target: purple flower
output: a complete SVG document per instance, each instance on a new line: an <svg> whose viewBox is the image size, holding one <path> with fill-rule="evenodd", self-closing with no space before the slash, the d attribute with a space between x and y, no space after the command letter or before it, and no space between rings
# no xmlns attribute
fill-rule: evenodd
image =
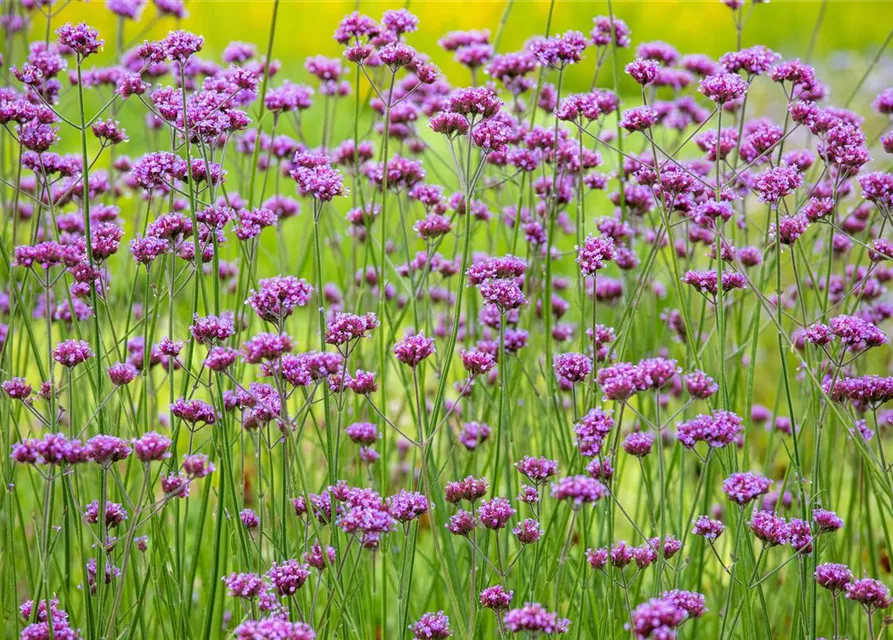
<svg viewBox="0 0 893 640"><path fill-rule="evenodd" d="M566 380L571 383L578 383L584 381L588 375L592 372L592 362L590 358L580 353L564 353L555 356L553 366L556 376L560 379Z"/></svg>
<svg viewBox="0 0 893 640"><path fill-rule="evenodd" d="M465 116L459 113L447 112L440 112L431 117L429 121L429 127L436 133L445 135L450 138L466 134L469 128L468 121Z"/></svg>
<svg viewBox="0 0 893 640"><path fill-rule="evenodd" d="M597 271L605 267L607 262L614 260L616 254L612 237L603 235L598 237L588 235L584 242L583 247L577 247L577 263L580 267L581 273L585 276L595 276Z"/></svg>
<svg viewBox="0 0 893 640"><path fill-rule="evenodd" d="M593 569L604 569L607 565L609 558L608 550L604 548L598 549L587 549L587 561Z"/></svg>
<svg viewBox="0 0 893 640"><path fill-rule="evenodd" d="M850 569L845 564L825 563L817 566L814 575L816 582L818 585L835 593L842 591L855 579Z"/></svg>
<svg viewBox="0 0 893 640"><path fill-rule="evenodd" d="M428 511L429 507L428 502L424 495L417 492L408 492L402 489L400 492L388 498L387 503L390 513L398 522L409 522L419 517Z"/></svg>
<svg viewBox="0 0 893 640"><path fill-rule="evenodd" d="M514 592L505 590L501 585L495 585L482 590L479 597L480 604L484 607L498 611L508 609L513 598Z"/></svg>
<svg viewBox="0 0 893 640"><path fill-rule="evenodd" d="M472 130L472 139L475 145L481 148L485 153L498 152L504 152L511 138L512 131L510 127L504 123L496 119L489 119L477 125Z"/></svg>
<svg viewBox="0 0 893 640"><path fill-rule="evenodd" d="M436 350L434 346L434 339L425 337L424 333L420 333L415 335L409 335L393 346L392 351L400 362L414 368L418 366L421 362L431 356Z"/></svg>
<svg viewBox="0 0 893 640"><path fill-rule="evenodd" d="M598 47L603 47L611 44L612 38L616 47L625 48L630 46L630 39L631 31L625 22L615 17L598 16L593 18L594 26L590 34L593 44Z"/></svg>
<svg viewBox="0 0 893 640"><path fill-rule="evenodd" d="M309 566L306 564L302 564L295 560L288 560L280 564L273 563L266 575L280 596L286 597L294 595L304 584L309 576Z"/></svg>
<svg viewBox="0 0 893 640"><path fill-rule="evenodd" d="M256 640L260 638L273 638L285 640L315 640L318 636L309 624L302 622L292 622L277 616L255 620L246 620L235 628L234 632L236 640Z"/></svg>
<svg viewBox="0 0 893 640"><path fill-rule="evenodd" d="M729 499L740 505L746 505L757 497L768 492L772 482L766 478L758 474L751 472L738 472L730 475L723 483L723 490Z"/></svg>
<svg viewBox="0 0 893 640"><path fill-rule="evenodd" d="M211 425L215 424L217 416L213 406L199 399L193 399L179 398L170 404L170 411L173 416L182 420L192 426L203 424Z"/></svg>
<svg viewBox="0 0 893 640"><path fill-rule="evenodd" d="M844 527L844 521L835 512L820 508L815 508L812 515L816 528L816 534L828 533L836 531Z"/></svg>
<svg viewBox="0 0 893 640"><path fill-rule="evenodd" d="M537 458L529 456L525 456L518 462L515 465L519 472L536 485L542 484L557 473L558 467L558 462L544 457Z"/></svg>
<svg viewBox="0 0 893 640"><path fill-rule="evenodd" d="M190 332L194 339L200 344L211 345L224 341L230 337L236 332L231 319L224 317L219 317L212 315L200 317L196 313L193 318L193 323L190 327Z"/></svg>
<svg viewBox="0 0 893 640"><path fill-rule="evenodd" d="M184 456L182 467L184 473L191 478L202 478L207 476L216 470L215 465L208 460L208 456L201 454L192 454Z"/></svg>
<svg viewBox="0 0 893 640"><path fill-rule="evenodd" d="M665 598L654 598L637 606L632 613L632 628L638 640L652 639L657 640L672 640L676 638L676 630L688 617L687 611L675 602Z"/></svg>
<svg viewBox="0 0 893 640"><path fill-rule="evenodd" d="M464 480L447 483L445 487L445 500L450 503L456 504L462 500L466 500L472 503L485 496L489 489L488 481L484 478L478 479L472 476L467 476Z"/></svg>
<svg viewBox="0 0 893 640"><path fill-rule="evenodd" d="M835 381L833 385L829 382L824 383L823 388L833 401L840 402L847 400L854 403L863 403L871 407L877 407L893 399L893 377L882 377L875 375L868 375L860 377L839 379Z"/></svg>
<svg viewBox="0 0 893 640"><path fill-rule="evenodd" d="M353 340L368 337L368 333L380 325L374 313L368 313L363 316L339 312L328 322L326 330L326 343L334 345L341 345Z"/></svg>
<svg viewBox="0 0 893 640"><path fill-rule="evenodd" d="M506 629L513 633L522 633L552 635L563 634L567 632L570 624L569 620L561 618L555 613L549 612L540 603L526 603L523 607L510 610L503 616L503 623Z"/></svg>
<svg viewBox="0 0 893 640"><path fill-rule="evenodd" d="M232 573L230 576L222 578L227 588L230 595L237 598L252 599L257 598L266 589L266 585L263 579L255 573Z"/></svg>
<svg viewBox="0 0 893 640"><path fill-rule="evenodd" d="M307 153L298 153L293 160L294 167L288 174L298 183L298 189L301 194L323 202L330 201L337 196L346 194L341 173L331 167L329 159L326 155Z"/></svg>
<svg viewBox="0 0 893 640"><path fill-rule="evenodd" d="M803 554L810 554L813 548L812 541L812 536L809 523L801 519L791 519L787 525L789 542L794 550Z"/></svg>
<svg viewBox="0 0 893 640"><path fill-rule="evenodd" d="M88 343L81 340L66 340L56 345L52 351L53 359L61 365L68 368L74 367L93 357L93 353Z"/></svg>
<svg viewBox="0 0 893 640"><path fill-rule="evenodd" d="M562 68L569 64L573 64L582 60L582 55L589 42L581 32L572 30L565 33L547 38L535 38L527 44L529 49L541 65Z"/></svg>
<svg viewBox="0 0 893 640"><path fill-rule="evenodd" d="M530 518L524 520L511 530L516 537L520 544L525 545L536 543L540 538L542 534L542 530L538 521Z"/></svg>
<svg viewBox="0 0 893 640"><path fill-rule="evenodd" d="M27 399L32 394L32 388L25 378L15 377L3 382L0 385L5 393L12 399L23 400Z"/></svg>
<svg viewBox="0 0 893 640"><path fill-rule="evenodd" d="M516 512L507 499L500 497L496 497L492 499L483 501L477 511L477 517L481 524L487 529L496 530L504 528L509 520Z"/></svg>
<svg viewBox="0 0 893 640"><path fill-rule="evenodd" d="M484 442L489 438L491 431L490 426L485 423L477 422L463 422L457 434L459 440L467 450L472 451L476 450L478 446Z"/></svg>
<svg viewBox="0 0 893 640"><path fill-rule="evenodd" d="M619 363L598 370L598 383L604 393L605 398L611 400L626 400L637 392L639 383L638 368L630 363Z"/></svg>
<svg viewBox="0 0 893 640"><path fill-rule="evenodd" d="M736 73L719 73L705 77L701 82L699 88L699 92L712 101L720 105L743 98L749 87L748 83Z"/></svg>
<svg viewBox="0 0 893 640"><path fill-rule="evenodd" d="M765 546L774 546L786 544L790 541L790 534L787 523L783 518L770 511L755 511L752 516L749 525L752 531L757 538L762 541Z"/></svg>
<svg viewBox="0 0 893 640"><path fill-rule="evenodd" d="M884 584L877 580L868 578L863 578L849 583L845 586L847 598L860 604L869 614L878 609L887 609L893 602L889 594L889 590Z"/></svg>
<svg viewBox="0 0 893 640"><path fill-rule="evenodd" d="M703 537L711 543L715 541L725 530L725 526L721 521L712 519L707 516L701 515L694 522L692 533L694 535Z"/></svg>
<svg viewBox="0 0 893 640"><path fill-rule="evenodd" d="M701 618L707 610L705 606L705 598L702 594L695 592L674 589L674 590L664 592L661 597L686 611L689 619Z"/></svg>
<svg viewBox="0 0 893 640"><path fill-rule="evenodd" d="M781 56L762 45L758 45L748 48L726 53L718 61L727 72L732 73L743 71L752 76L766 74Z"/></svg>
<svg viewBox="0 0 893 640"><path fill-rule="evenodd" d="M60 45L69 48L82 58L87 57L100 51L105 41L99 37L99 31L82 22L74 26L68 22L56 31Z"/></svg>
<svg viewBox="0 0 893 640"><path fill-rule="evenodd" d="M462 510L450 517L446 525L447 530L454 535L467 536L475 527L474 515L466 511Z"/></svg>
<svg viewBox="0 0 893 640"><path fill-rule="evenodd" d="M551 496L559 500L567 500L572 502L574 508L579 508L585 504L597 502L608 495L608 490L602 483L595 479L584 475L575 475L566 477L551 485Z"/></svg>
<svg viewBox="0 0 893 640"><path fill-rule="evenodd" d="M693 398L704 399L709 398L719 390L719 385L710 377L700 370L696 370L690 374L684 376L684 382L689 393Z"/></svg>
<svg viewBox="0 0 893 640"><path fill-rule="evenodd" d="M709 294L715 296L718 292L718 282L716 270L708 270L706 271L689 271L682 277L682 282L691 286L702 294ZM733 289L746 289L746 280L742 274L735 272L724 271L722 274L722 285L724 293Z"/></svg>
<svg viewBox="0 0 893 640"><path fill-rule="evenodd" d="M780 166L765 171L757 176L754 182L754 187L761 201L775 208L780 200L801 186L803 182L803 176L796 167Z"/></svg>
<svg viewBox="0 0 893 640"><path fill-rule="evenodd" d="M260 280L258 291L252 290L246 303L250 305L261 319L274 324L279 324L292 314L296 307L303 307L309 302L313 287L304 280L291 276L276 276L276 277Z"/></svg>
<svg viewBox="0 0 893 640"><path fill-rule="evenodd" d="M654 440L654 436L647 432L633 432L626 437L623 443L623 449L628 454L636 457L643 458L651 453Z"/></svg>
<svg viewBox="0 0 893 640"><path fill-rule="evenodd" d="M450 96L448 103L448 111L464 116L469 121L491 118L498 112L503 103L492 89L472 87L460 89Z"/></svg>
<svg viewBox="0 0 893 640"><path fill-rule="evenodd" d="M625 72L631 76L637 83L643 86L649 84L656 78L661 67L657 61L645 59L637 59L626 65Z"/></svg>
<svg viewBox="0 0 893 640"><path fill-rule="evenodd" d="M204 37L180 30L170 32L166 38L160 42L165 54L168 58L177 62L182 65L193 55L201 51L204 44Z"/></svg>
<svg viewBox="0 0 893 640"><path fill-rule="evenodd" d="M677 425L677 438L686 448L693 448L697 442L706 442L710 447L721 448L733 443L743 430L743 419L732 412L720 410L715 410L709 415L700 415L689 421Z"/></svg>
<svg viewBox="0 0 893 640"><path fill-rule="evenodd" d="M128 519L128 514L121 504L110 502L105 502L105 522L107 527L111 528L119 525ZM84 515L85 521L89 524L96 524L99 520L99 502L96 500L87 505Z"/></svg>
<svg viewBox="0 0 893 640"><path fill-rule="evenodd" d="M108 368L107 371L110 379L115 386L120 386L128 384L137 376L138 372L137 368L132 363L115 363Z"/></svg>
<svg viewBox="0 0 893 640"><path fill-rule="evenodd" d="M629 132L644 131L658 122L658 115L656 111L648 106L642 106L629 109L623 112L620 123L621 127Z"/></svg>
<svg viewBox="0 0 893 640"><path fill-rule="evenodd" d="M260 526L260 520L255 511L251 509L244 509L239 513L239 517L244 527L249 530L254 529Z"/></svg>
<svg viewBox="0 0 893 640"><path fill-rule="evenodd" d="M678 374L680 370L675 360L660 357L641 360L636 366L637 385L640 390L653 389L660 389L669 384L674 377Z"/></svg>
<svg viewBox="0 0 893 640"><path fill-rule="evenodd" d="M413 634L413 638L417 640L438 639L448 638L452 636L452 632L449 625L449 619L442 611L435 613L426 613L416 622L409 627Z"/></svg>
<svg viewBox="0 0 893 640"><path fill-rule="evenodd" d="M139 438L133 440L133 447L134 453L139 460L143 462L159 461L167 459L171 456L170 450L172 443L171 439L155 432L149 431Z"/></svg>
<svg viewBox="0 0 893 640"><path fill-rule="evenodd" d="M464 368L473 376L478 376L487 373L496 366L496 360L495 355L476 349L470 350L462 350L461 355Z"/></svg>
<svg viewBox="0 0 893 640"><path fill-rule="evenodd" d="M488 304L494 304L502 313L519 308L527 303L527 300L517 283L511 280L499 279L493 279L483 282L479 287L482 297Z"/></svg>
<svg viewBox="0 0 893 640"><path fill-rule="evenodd" d="M97 435L88 440L85 447L89 459L104 467L108 467L113 463L127 458L132 451L131 447L127 445L126 441L116 437L104 435Z"/></svg>

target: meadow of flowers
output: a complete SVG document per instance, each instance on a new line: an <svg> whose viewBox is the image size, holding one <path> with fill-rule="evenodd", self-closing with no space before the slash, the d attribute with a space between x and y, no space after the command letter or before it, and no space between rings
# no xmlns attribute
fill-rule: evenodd
<svg viewBox="0 0 893 640"><path fill-rule="evenodd" d="M729 47L719 59L635 37L611 2L580 31L552 33L550 19L516 52L500 46L504 28L445 32L437 43L414 40L420 20L407 9L345 15L333 35L344 55L307 57L301 78L284 78L274 45L301 29L278 21L279 0L261 6L271 14L265 42L233 42L212 59L199 29L185 30L183 0L105 0L118 28L102 33L51 0L7 0L0 19L4 35L0 104L0 416L4 490L0 496L0 618L3 638L217 638L303 640L318 638L729 638L876 639L889 633L893 468L887 459L893 424L887 281L893 278L893 89L866 91L870 73L893 85L882 44L852 95L831 93L820 68L749 41L747 26L762 10L757 1L727 0ZM162 40L124 40L149 20L171 26ZM431 60L450 55L466 69L448 80ZM570 77L586 77L587 91L569 92Z"/></svg>

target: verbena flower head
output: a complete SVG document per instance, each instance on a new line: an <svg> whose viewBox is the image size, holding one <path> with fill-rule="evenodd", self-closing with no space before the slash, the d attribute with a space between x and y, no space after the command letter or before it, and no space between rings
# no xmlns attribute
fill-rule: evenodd
<svg viewBox="0 0 893 640"><path fill-rule="evenodd" d="M786 544L790 541L790 533L786 520L773 512L767 511L755 511L750 521L749 526L756 537L760 540L767 546L774 546Z"/></svg>
<svg viewBox="0 0 893 640"><path fill-rule="evenodd" d="M614 260L615 255L614 240L609 236L603 236L596 237L589 235L584 242L583 246L577 248L577 263L580 267L581 273L586 276L594 276L598 270L602 269L606 266L606 262Z"/></svg>
<svg viewBox="0 0 893 640"><path fill-rule="evenodd" d="M671 640L676 637L676 629L687 619L688 615L685 609L669 599L663 598L654 598L639 605L632 611L632 629L637 639L644 640L652 638L656 640L660 639Z"/></svg>
<svg viewBox="0 0 893 640"><path fill-rule="evenodd" d="M748 83L736 73L717 73L719 74L709 75L702 80L699 87L699 92L712 101L720 105L743 98L748 89Z"/></svg>
<svg viewBox="0 0 893 640"><path fill-rule="evenodd" d="M737 472L730 475L723 483L723 490L729 499L740 505L745 505L761 495L767 493L772 483L766 478L756 473L750 472Z"/></svg>
<svg viewBox="0 0 893 640"><path fill-rule="evenodd" d="M400 522L408 522L417 518L428 511L429 507L428 502L424 495L417 492L410 492L402 490L395 495L388 498L387 503L390 513L394 518Z"/></svg>
<svg viewBox="0 0 893 640"><path fill-rule="evenodd" d="M554 369L556 376L571 383L576 383L583 382L592 371L592 362L590 358L580 353L563 353L555 356L554 363Z"/></svg>
<svg viewBox="0 0 893 640"><path fill-rule="evenodd" d="M543 634L548 636L566 634L571 623L568 619L560 618L556 613L550 612L538 603L526 603L523 607L510 610L503 617L502 621L506 629L513 633Z"/></svg>
<svg viewBox="0 0 893 640"><path fill-rule="evenodd" d="M623 443L623 448L626 453L632 456L642 458L650 454L654 441L653 435L647 432L633 432L627 436Z"/></svg>
<svg viewBox="0 0 893 640"><path fill-rule="evenodd" d="M190 332L194 339L201 344L212 345L224 341L234 334L235 330L232 321L228 318L209 315L210 316L201 317L196 314L193 319L193 323L190 327Z"/></svg>
<svg viewBox="0 0 893 640"><path fill-rule="evenodd" d="M341 173L331 167L328 156L310 153L298 153L293 160L294 168L290 171L290 175L297 183L299 192L316 200L326 202L346 193Z"/></svg>
<svg viewBox="0 0 893 640"><path fill-rule="evenodd" d="M888 587L879 581L871 578L864 578L848 583L845 587L847 598L860 604L866 611L870 613L876 610L889 608L893 601L890 596Z"/></svg>
<svg viewBox="0 0 893 640"><path fill-rule="evenodd" d="M133 440L133 447L134 453L139 460L143 462L159 461L167 459L171 456L170 450L172 443L171 439L155 432L149 431L139 438Z"/></svg>
<svg viewBox="0 0 893 640"><path fill-rule="evenodd" d="M82 22L76 25L68 23L59 28L56 32L59 39L59 44L70 49L76 53L79 57L84 58L99 52L104 44L104 40L99 37L99 31Z"/></svg>
<svg viewBox="0 0 893 640"><path fill-rule="evenodd" d="M433 338L428 338L422 333L414 335L409 335L393 346L392 351L400 362L414 368L418 366L421 362L431 356L436 351Z"/></svg>
<svg viewBox="0 0 893 640"><path fill-rule="evenodd" d="M489 485L485 477L480 479L468 475L464 480L447 483L445 487L445 498L448 503L456 504L463 500L473 503L486 495L489 489Z"/></svg>
<svg viewBox="0 0 893 640"><path fill-rule="evenodd" d="M538 457L525 456L518 462L515 465L518 471L536 485L542 484L557 473L558 467L558 461L542 457Z"/></svg>
<svg viewBox="0 0 893 640"><path fill-rule="evenodd" d="M435 613L426 613L416 622L409 626L414 638L418 640L439 639L449 638L453 635L449 623L449 619L443 611Z"/></svg>
<svg viewBox="0 0 893 640"><path fill-rule="evenodd" d="M689 421L677 425L677 438L686 448L692 448L699 442L706 442L710 447L719 448L724 447L734 442L743 429L743 419L730 411L716 410L709 415L700 415Z"/></svg>
<svg viewBox="0 0 893 640"><path fill-rule="evenodd" d="M66 340L56 345L52 351L53 359L61 365L68 368L74 367L93 357L93 352L90 346L86 341L80 340Z"/></svg>
<svg viewBox="0 0 893 640"><path fill-rule="evenodd" d="M820 508L815 508L812 514L812 518L815 525L817 535L837 531L843 528L845 522L835 512Z"/></svg>
<svg viewBox="0 0 893 640"><path fill-rule="evenodd" d="M257 598L266 589L266 585L262 577L253 573L232 573L229 577L224 577L223 580L230 596L239 598L250 599Z"/></svg>
<svg viewBox="0 0 893 640"><path fill-rule="evenodd" d="M511 505L508 499L500 497L495 497L490 500L486 500L482 502L477 511L477 517L481 524L487 529L496 530L504 528L516 511Z"/></svg>
<svg viewBox="0 0 893 640"><path fill-rule="evenodd" d="M238 640L254 640L258 638L279 638L291 640L316 640L317 634L309 624L302 622L292 622L277 616L273 616L254 620L247 620L238 625L233 632Z"/></svg>
<svg viewBox="0 0 893 640"><path fill-rule="evenodd" d="M341 345L362 338L369 337L368 333L380 325L375 313L368 313L362 316L347 313L337 312L327 325L326 332L326 343L334 345Z"/></svg>
<svg viewBox="0 0 893 640"><path fill-rule="evenodd" d="M294 595L304 584L310 576L309 565L300 563L296 560L288 560L280 564L273 563L266 575L280 596L286 597Z"/></svg>
<svg viewBox="0 0 893 640"><path fill-rule="evenodd" d="M695 519L692 534L698 536L703 537L712 543L725 531L725 525L720 521L702 515Z"/></svg>
<svg viewBox="0 0 893 640"><path fill-rule="evenodd" d="M553 498L570 501L575 509L587 504L597 502L608 495L608 489L599 481L591 477L583 475L567 476L552 484L551 493Z"/></svg>
<svg viewBox="0 0 893 640"><path fill-rule="evenodd" d="M781 166L774 168L768 169L757 176L754 182L754 187L761 201L773 207L777 207L780 200L789 195L803 184L803 176L796 167Z"/></svg>
<svg viewBox="0 0 893 640"><path fill-rule="evenodd" d="M192 56L202 50L204 43L204 38L195 34L181 30L169 32L167 37L160 43L167 57L172 60L182 65Z"/></svg>
<svg viewBox="0 0 893 640"><path fill-rule="evenodd" d="M25 378L15 377L4 381L0 385L5 393L12 399L21 400L27 399L32 394L32 388Z"/></svg>
<svg viewBox="0 0 893 640"><path fill-rule="evenodd" d="M101 435L97 435L88 440L86 444L86 449L89 459L102 466L106 467L115 462L126 459L130 455L132 448L123 440L113 436Z"/></svg>
<svg viewBox="0 0 893 640"><path fill-rule="evenodd" d="M673 590L664 592L661 597L686 611L689 619L696 619L702 617L707 611L705 604L705 595L695 592L675 589Z"/></svg>
<svg viewBox="0 0 893 640"><path fill-rule="evenodd" d="M513 599L514 592L507 590L499 584L485 588L480 592L479 599L481 606L498 611L508 609Z"/></svg>
<svg viewBox="0 0 893 640"><path fill-rule="evenodd" d="M825 563L817 566L814 575L817 584L820 586L833 592L839 592L844 590L854 579L852 572L845 564Z"/></svg>
<svg viewBox="0 0 893 640"><path fill-rule="evenodd" d="M279 324L292 314L295 308L305 306L309 301L314 288L304 280L291 276L276 276L276 277L260 280L258 291L252 290L246 303L250 305L261 319L274 324Z"/></svg>
<svg viewBox="0 0 893 640"><path fill-rule="evenodd" d="M578 31L569 31L561 35L557 35L547 38L535 38L528 43L528 48L541 65L559 68L581 61L582 55L588 43L584 35Z"/></svg>

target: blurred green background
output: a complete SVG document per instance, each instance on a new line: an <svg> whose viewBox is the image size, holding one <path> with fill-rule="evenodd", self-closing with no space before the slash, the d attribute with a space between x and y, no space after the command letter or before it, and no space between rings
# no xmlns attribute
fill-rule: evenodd
<svg viewBox="0 0 893 640"><path fill-rule="evenodd" d="M775 0L770 3L744 7L744 15L751 13L744 32L744 47L761 42L787 57L806 57L819 16L823 12L812 59L831 71L834 78L826 78L836 91L847 96L893 28L893 2ZM420 28L407 41L431 56L454 84L468 82L468 73L436 46L436 40L449 30L487 28L495 33L508 3L504 0L381 2L312 2L282 0L274 54L283 62L283 77L306 77L302 60L313 53L339 57L342 50L331 37L342 16L355 9L378 19L384 10L408 6L421 20ZM733 12L718 0L690 1L655 0L648 2L613 2L613 11L633 29L633 43L660 39L671 43L683 53L705 53L715 57L735 46ZM230 40L243 40L265 47L273 5L271 0L192 0L187 3L188 16L180 26L199 32L207 38L204 56L216 59ZM499 51L518 50L528 37L544 33L550 9L548 0L513 0ZM552 32L576 29L589 33L594 15L608 15L607 1L556 1L552 17ZM53 22L84 20L100 29L110 46L115 40L116 21L101 1L70 3ZM138 24L127 23L124 40L127 44L164 35L177 24L172 17L154 21L155 11L150 3ZM579 65L568 76L571 90L587 88L592 66ZM887 56L868 82L893 84L893 67ZM34 30L41 29L42 17L37 17Z"/></svg>

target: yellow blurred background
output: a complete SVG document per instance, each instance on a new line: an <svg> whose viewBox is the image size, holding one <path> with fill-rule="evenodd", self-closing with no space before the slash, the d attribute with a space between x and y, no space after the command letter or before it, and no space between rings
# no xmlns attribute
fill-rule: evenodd
<svg viewBox="0 0 893 640"><path fill-rule="evenodd" d="M421 19L419 30L407 38L410 44L431 56L454 84L468 83L468 73L435 44L446 31L485 27L495 33L507 6L511 5L499 51L518 50L527 38L544 33L551 2L539 0L497 0L384 2L366 1L361 2L281 0L274 56L283 62L283 77L306 78L302 60L313 53L339 57L342 50L331 37L341 17L355 9L378 19L385 10L406 6ZM745 6L744 15L750 14L744 33L743 46L762 43L787 57L806 57L820 13L823 13L812 58L834 76L826 81L847 96L893 28L893 2L775 0L770 3ZM735 46L733 12L718 0L690 1L654 0L647 2L613 2L614 13L632 28L634 45L644 41L665 40L684 53L705 53L716 57ZM180 26L201 33L207 39L203 56L216 59L231 40L251 42L265 49L273 5L272 0L192 0L187 3L188 16ZM551 24L552 33L574 28L589 33L594 15L608 15L607 1L556 1ZM116 20L99 0L87 3L70 3L52 22L84 20L99 28L109 44L115 42ZM150 3L138 24L127 23L124 39L128 44L162 36L177 25L172 17L154 21L155 11ZM590 65L582 65L567 78L571 90L587 88L590 77ZM893 67L888 56L879 65L869 82L893 84ZM41 18L37 17L33 33L42 31Z"/></svg>

